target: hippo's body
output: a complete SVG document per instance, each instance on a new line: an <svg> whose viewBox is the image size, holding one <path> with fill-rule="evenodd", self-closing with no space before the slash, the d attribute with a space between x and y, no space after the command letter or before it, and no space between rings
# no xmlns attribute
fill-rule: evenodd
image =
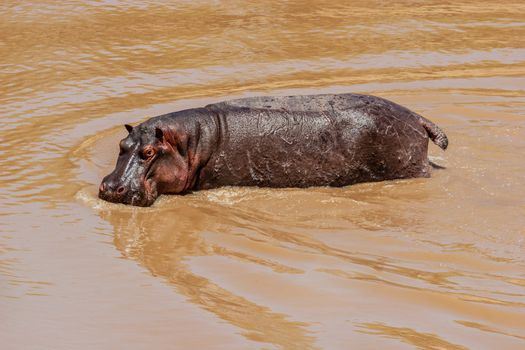
<svg viewBox="0 0 525 350"><path fill-rule="evenodd" d="M139 155L144 147L155 147L155 156L149 160L142 156L144 164L135 164L130 160L118 162L115 171L103 180L99 196L110 201L150 206L160 193L177 193L228 186L288 187L343 186L363 182L430 176L430 168L427 153L429 137L444 150L449 142L444 133L430 121L403 107L379 97L354 94L327 95L272 97L252 97L213 104L200 108L184 110L152 118L136 127L127 126L130 134L123 142L135 148ZM166 154L173 162L166 161Z"/></svg>

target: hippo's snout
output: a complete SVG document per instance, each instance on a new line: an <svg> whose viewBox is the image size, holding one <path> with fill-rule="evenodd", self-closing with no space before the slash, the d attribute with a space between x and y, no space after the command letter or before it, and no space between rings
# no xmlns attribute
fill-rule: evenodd
<svg viewBox="0 0 525 350"><path fill-rule="evenodd" d="M127 199L129 192L128 188L110 178L104 178L99 187L99 192L98 196L102 199L108 201L116 203L123 203L127 202Z"/></svg>
<svg viewBox="0 0 525 350"><path fill-rule="evenodd" d="M99 198L109 202L116 203L129 204L137 206L150 206L154 202L154 198L150 199L146 194L123 185L109 178L105 178L101 183L99 187L99 191L98 196Z"/></svg>
<svg viewBox="0 0 525 350"><path fill-rule="evenodd" d="M115 194L122 196L127 192L126 188L123 186L118 186L118 185L108 181L103 181L100 186L99 189L99 193L103 193L108 195Z"/></svg>

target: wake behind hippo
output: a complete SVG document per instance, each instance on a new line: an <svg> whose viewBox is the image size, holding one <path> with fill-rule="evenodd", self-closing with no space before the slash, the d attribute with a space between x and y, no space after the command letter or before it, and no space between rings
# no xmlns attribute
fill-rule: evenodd
<svg viewBox="0 0 525 350"><path fill-rule="evenodd" d="M431 170L427 155L429 138L444 150L448 144L447 136L432 122L401 106L379 97L355 94L244 98L171 113L152 118L134 127L126 125L129 135L120 142L120 151L114 171L103 179L99 189L99 197L107 201L142 206L151 206L160 194L176 194L225 186L292 187L331 186L344 186L357 183L406 178L429 177Z"/></svg>

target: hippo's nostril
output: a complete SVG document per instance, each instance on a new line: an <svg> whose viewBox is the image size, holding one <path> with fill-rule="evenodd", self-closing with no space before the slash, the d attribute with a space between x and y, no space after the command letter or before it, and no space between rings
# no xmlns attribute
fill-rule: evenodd
<svg viewBox="0 0 525 350"><path fill-rule="evenodd" d="M120 194L124 193L125 189L123 186L121 186L117 189L116 193L120 195Z"/></svg>
<svg viewBox="0 0 525 350"><path fill-rule="evenodd" d="M103 184L102 182L99 188L100 193L101 192L105 192L106 190L106 185L103 181Z"/></svg>

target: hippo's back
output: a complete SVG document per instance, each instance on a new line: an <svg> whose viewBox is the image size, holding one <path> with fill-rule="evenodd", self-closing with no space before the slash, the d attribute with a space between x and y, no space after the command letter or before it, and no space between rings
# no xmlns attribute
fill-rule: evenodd
<svg viewBox="0 0 525 350"><path fill-rule="evenodd" d="M358 110L372 104L377 106L386 104L398 106L390 102L379 97L349 93L347 94L332 94L310 95L288 96L261 96L244 98L227 101L216 104L217 106L228 107L274 110L284 110L290 112L315 112L351 110Z"/></svg>
<svg viewBox="0 0 525 350"><path fill-rule="evenodd" d="M378 97L353 94L335 95L286 96L280 97L252 97L222 102L206 106L216 117L220 136L217 150L201 173L199 188L209 188L227 185L277 187L340 186L367 181L377 181L394 178L419 176L427 170L428 163L426 154L428 139L426 132L418 121L418 115L394 103Z"/></svg>

